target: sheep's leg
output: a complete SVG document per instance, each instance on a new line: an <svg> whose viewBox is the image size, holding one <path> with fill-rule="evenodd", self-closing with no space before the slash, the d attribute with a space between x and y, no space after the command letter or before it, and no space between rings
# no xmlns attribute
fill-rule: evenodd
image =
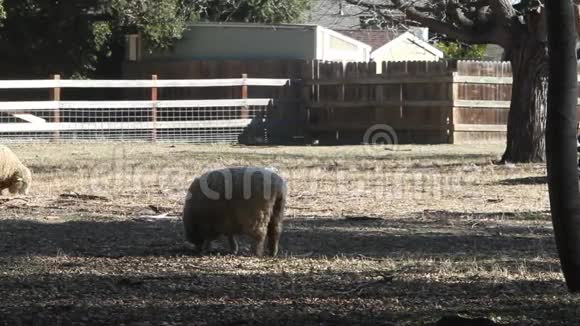
<svg viewBox="0 0 580 326"><path fill-rule="evenodd" d="M238 244L236 239L234 235L230 235L229 234L228 239L229 242L230 248L232 255L237 255L238 251Z"/></svg>
<svg viewBox="0 0 580 326"><path fill-rule="evenodd" d="M278 252L279 242L280 237L282 230L282 221L284 213L285 205L285 198L283 194L281 197L277 198L274 204L268 225L268 234L267 232L269 250L272 257L276 256Z"/></svg>
<svg viewBox="0 0 580 326"><path fill-rule="evenodd" d="M211 251L211 240L205 239L207 240L204 240L201 250L201 252L202 254L206 254Z"/></svg>
<svg viewBox="0 0 580 326"><path fill-rule="evenodd" d="M278 223L273 222L269 224L268 229L267 238L268 236L268 246L269 252L272 257L276 256L278 252L278 247L281 231L281 225Z"/></svg>
<svg viewBox="0 0 580 326"><path fill-rule="evenodd" d="M264 232L259 232L253 236L254 240L254 242L252 246L252 250L254 254L258 257L260 257L263 255L265 239L266 237L266 233Z"/></svg>

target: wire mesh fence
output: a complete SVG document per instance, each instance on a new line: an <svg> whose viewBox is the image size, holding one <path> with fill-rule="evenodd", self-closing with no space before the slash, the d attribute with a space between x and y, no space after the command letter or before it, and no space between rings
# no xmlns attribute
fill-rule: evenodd
<svg viewBox="0 0 580 326"><path fill-rule="evenodd" d="M57 111L53 110L37 110L32 113L18 113L0 112L0 139L4 142L76 141L163 141L197 143L235 143L247 128L253 127L260 119L265 119L268 103L263 105L254 105L246 107L235 106L229 107L169 107L153 108L62 108ZM58 111L58 121L54 120Z"/></svg>
<svg viewBox="0 0 580 326"><path fill-rule="evenodd" d="M119 130L85 131L76 132L74 131L60 132L60 136L56 139L51 133L45 132L15 132L1 133L0 142L5 143L37 143L53 141L68 142L135 142L149 142L153 140L150 130L146 129L131 130L117 129ZM198 129L181 129L165 130L157 133L156 142L187 143L199 144L204 143L238 143L240 135L244 132L244 128L202 128Z"/></svg>
<svg viewBox="0 0 580 326"><path fill-rule="evenodd" d="M236 143L246 134L250 133L261 142L265 142L267 137L263 126L273 102L268 98L252 99L160 100L154 99L146 101L25 101L0 102L0 142L95 141L150 141L200 143ZM172 87L180 86L201 87L205 85L198 80L167 81L155 80L153 86L158 87L168 85ZM267 80L249 80L244 78L239 80L223 80L225 85L239 84L245 88L248 84L269 85ZM107 86L100 80L94 84L99 87L121 87L128 85L137 86L119 81L111 82ZM32 86L49 87L55 85L44 81L39 81L26 84L19 81L22 87ZM79 84L58 80L66 85L91 87L90 83ZM281 86L287 80L269 80L271 84ZM139 87L151 86L147 80L138 82ZM208 82L213 88L220 84L219 80L212 80ZM1 81L0 86L9 88L14 86Z"/></svg>

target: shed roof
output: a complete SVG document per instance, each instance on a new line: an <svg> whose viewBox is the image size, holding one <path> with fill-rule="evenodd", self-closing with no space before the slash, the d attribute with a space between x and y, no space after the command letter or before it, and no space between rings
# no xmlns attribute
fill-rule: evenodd
<svg viewBox="0 0 580 326"><path fill-rule="evenodd" d="M372 56L376 55L385 51L387 51L393 47L396 47L398 42L405 40L405 39L422 48L436 56L442 58L444 57L444 53L440 50L426 42L422 40L413 34L409 32L405 32L394 39L390 42L377 49L373 49L373 53L370 55Z"/></svg>
<svg viewBox="0 0 580 326"><path fill-rule="evenodd" d="M371 46L373 50L377 49L399 36L401 34L396 32L388 30L366 29L334 29L338 32L345 35L362 42Z"/></svg>

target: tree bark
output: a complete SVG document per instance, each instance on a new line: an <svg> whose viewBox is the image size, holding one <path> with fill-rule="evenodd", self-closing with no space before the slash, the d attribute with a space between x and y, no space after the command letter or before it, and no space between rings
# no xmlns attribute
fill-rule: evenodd
<svg viewBox="0 0 580 326"><path fill-rule="evenodd" d="M501 160L503 162L523 163L528 162L545 162L545 131L548 82L548 62L547 51L545 43L538 41L535 37L525 30L519 30L514 37L515 42L508 51L508 58L511 62L513 78L512 89L512 98L508 115L506 148Z"/></svg>
<svg viewBox="0 0 580 326"><path fill-rule="evenodd" d="M576 41L574 18L571 0L552 0L545 3L548 21L548 34L550 58L549 62L550 66L548 108L548 116L546 130L547 161L548 183L554 232L562 269L568 288L572 292L580 292L580 194L578 180L576 144L576 128L577 77L575 45Z"/></svg>
<svg viewBox="0 0 580 326"><path fill-rule="evenodd" d="M545 21L545 10L541 9L548 0L537 3L529 1L521 1L519 11L514 8L514 1L509 0L444 2L442 7L417 6L414 1L400 0L390 0L391 4L376 4L370 1L358 0L346 0L346 2L373 11L379 11L384 17L388 17L388 10L398 9L410 20L430 28L434 32L471 44L482 44L491 43L501 45L507 52L506 58L511 62L513 75L512 96L508 117L506 149L500 162L524 163L529 162L542 162L546 161L545 150L545 132L548 79L548 63ZM445 13L445 20L439 17Z"/></svg>

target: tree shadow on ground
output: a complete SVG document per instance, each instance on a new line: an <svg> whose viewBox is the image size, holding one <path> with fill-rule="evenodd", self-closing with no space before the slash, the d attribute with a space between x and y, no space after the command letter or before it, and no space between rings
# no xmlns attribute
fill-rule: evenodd
<svg viewBox="0 0 580 326"><path fill-rule="evenodd" d="M314 219L296 221L293 228L288 229L284 236L284 247L292 252L311 251L319 255L342 255L351 256L360 254L372 257L399 257L404 256L429 258L458 256L479 257L492 257L500 254L516 257L528 256L533 257L538 254L538 248L554 249L553 241L550 229L531 229L526 226L503 226L499 229L495 224L488 227L474 227L458 223L451 227L443 228L439 226L442 220L399 220L395 222L388 220L382 220L363 222L354 222L340 219L328 220Z"/></svg>
<svg viewBox="0 0 580 326"><path fill-rule="evenodd" d="M472 278L462 282L446 282L423 279L399 279L396 273L390 282L374 283L370 273L319 271L286 275L279 273L239 274L217 271L205 273L186 271L177 275L143 276L131 276L133 271L126 271L124 275L107 276L92 274L66 276L42 274L23 279L10 277L3 278L2 285L6 294L1 299L0 320L11 325L142 325L143 321L155 325L168 324L223 325L383 325L416 324L429 325L445 315L456 314L472 317L487 317L499 316L505 321L537 321L526 325L559 325L578 319L578 300L566 294L562 281L505 281L500 283L493 279Z"/></svg>
<svg viewBox="0 0 580 326"><path fill-rule="evenodd" d="M484 220L480 221L472 215L467 219L452 212L437 212L435 216L422 214L423 218L353 220L332 218L295 218L286 220L281 245L283 255L310 255L314 257L336 256L400 257L433 258L464 257L494 257L500 255L523 258L532 258L541 253L554 254L555 250L551 226L547 223L533 226L517 224L501 225ZM34 255L53 256L59 254L84 257L167 256L191 254L192 250L185 245L181 221L176 219L151 221L129 220L93 221L89 220L42 223L30 220L0 220L0 257L8 257ZM242 237L242 243L248 248L248 240ZM225 245L225 241L218 241L217 246Z"/></svg>
<svg viewBox="0 0 580 326"><path fill-rule="evenodd" d="M463 222L484 221L489 221L493 222L502 221L514 222L535 220L544 221L550 221L550 210L536 211L523 211L511 212L507 211L475 212L465 212L441 210L426 210L415 214L416 218L420 220L428 220L434 223L438 223L442 220Z"/></svg>
<svg viewBox="0 0 580 326"><path fill-rule="evenodd" d="M504 185L534 185L547 184L547 177L545 176L539 176L535 177L531 177L515 178L500 180L497 184Z"/></svg>
<svg viewBox="0 0 580 326"><path fill-rule="evenodd" d="M459 220L456 224L446 227L441 218L445 211L436 216L400 219L365 219L293 218L286 221L282 244L284 251L281 258L257 260L231 257L201 257L190 255L183 243L182 226L179 220L96 220L49 222L26 220L0 220L0 290L0 325L142 325L149 324L258 325L387 325L431 323L448 314L461 314L476 317L501 316L505 319L542 321L538 325L554 325L577 318L577 299L566 296L562 281L497 280L494 272L481 270L480 262L472 266L467 263L476 259L490 260L486 268L497 265L517 271L522 261L527 260L526 268L535 272L551 272L558 267L549 259L533 260L540 255L556 258L553 240L547 227L531 233L528 227L515 224L504 228L501 235L492 229L461 224L461 219L448 212L447 218ZM326 256L349 257L354 269L357 261L372 261L377 265L371 270L331 269ZM282 271L278 267L288 259L301 266L312 266L301 271ZM467 264L452 265L460 260Z"/></svg>

